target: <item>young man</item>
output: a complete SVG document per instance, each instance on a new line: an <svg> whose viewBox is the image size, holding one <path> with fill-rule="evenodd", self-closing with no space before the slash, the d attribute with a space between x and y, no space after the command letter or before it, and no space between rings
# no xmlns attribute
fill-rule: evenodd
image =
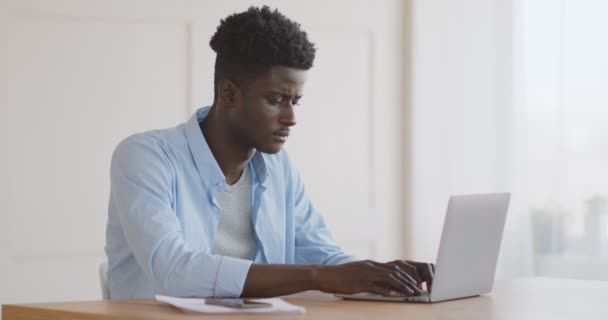
<svg viewBox="0 0 608 320"><path fill-rule="evenodd" d="M314 289L335 293L369 292L387 295L419 293L424 282L430 287L432 279L432 265L399 260L388 263L361 261L343 253L333 240L326 225L305 194L303 183L282 147L296 121L293 111L302 95L307 72L313 65L316 49L299 26L278 12L263 7L232 15L222 21L209 44L217 54L215 68L215 94L213 106L199 109L191 120L174 128L133 135L121 142L114 152L111 167L111 190L107 231L108 287L112 299L139 298L150 297L157 293L179 296L254 297L276 296Z"/></svg>

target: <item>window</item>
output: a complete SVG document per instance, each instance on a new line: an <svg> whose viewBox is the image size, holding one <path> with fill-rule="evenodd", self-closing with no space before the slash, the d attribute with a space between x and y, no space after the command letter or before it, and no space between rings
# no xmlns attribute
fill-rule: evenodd
<svg viewBox="0 0 608 320"><path fill-rule="evenodd" d="M585 278L608 279L608 212L608 40L608 1L598 0L527 1L521 0L519 4L522 24L520 49L522 54L520 70L521 92L523 96L520 116L525 132L521 144L525 145L524 152L516 156L523 157L526 184L525 191L531 220L536 264L536 274L540 275Z"/></svg>

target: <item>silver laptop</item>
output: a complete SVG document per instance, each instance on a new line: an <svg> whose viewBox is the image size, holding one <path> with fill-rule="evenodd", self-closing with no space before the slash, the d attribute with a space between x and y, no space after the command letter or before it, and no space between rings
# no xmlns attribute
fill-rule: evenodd
<svg viewBox="0 0 608 320"><path fill-rule="evenodd" d="M420 302L429 303L475 296L491 292L493 285L497 261L510 198L510 193L496 193L492 194L459 195L450 197L437 259L432 291L429 295L426 291L422 295L407 297L403 296L389 297L368 293L348 294L336 294L336 296L346 299Z"/></svg>

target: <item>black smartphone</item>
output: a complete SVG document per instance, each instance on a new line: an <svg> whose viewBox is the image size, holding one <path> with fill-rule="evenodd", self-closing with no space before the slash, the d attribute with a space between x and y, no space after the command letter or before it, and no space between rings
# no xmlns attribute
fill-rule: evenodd
<svg viewBox="0 0 608 320"><path fill-rule="evenodd" d="M271 304L262 302L258 302L246 299L234 298L205 298L205 304L221 306L232 308L238 308L242 309L251 308L260 308L273 306Z"/></svg>

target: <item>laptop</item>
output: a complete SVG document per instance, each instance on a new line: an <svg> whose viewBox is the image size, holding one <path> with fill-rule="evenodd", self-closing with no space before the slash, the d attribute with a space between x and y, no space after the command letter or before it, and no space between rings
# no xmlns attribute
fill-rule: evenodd
<svg viewBox="0 0 608 320"><path fill-rule="evenodd" d="M492 290L499 251L510 198L510 193L459 195L450 197L443 228L431 293L425 292L420 295L407 297L403 296L389 297L368 293L346 294L336 294L335 296L346 299L429 303L470 297L488 293Z"/></svg>

